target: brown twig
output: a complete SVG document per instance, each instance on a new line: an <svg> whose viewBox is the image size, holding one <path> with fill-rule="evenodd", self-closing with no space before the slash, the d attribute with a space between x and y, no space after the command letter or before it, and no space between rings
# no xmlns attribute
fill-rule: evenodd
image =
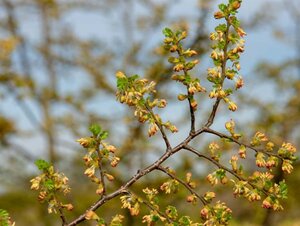
<svg viewBox="0 0 300 226"><path fill-rule="evenodd" d="M100 173L101 183L103 187L102 197L103 196L107 195L106 194L106 188L104 175L102 163L102 159L101 154L99 148L100 143L98 143L96 151L98 156L98 162L97 160L98 164L99 171Z"/></svg>
<svg viewBox="0 0 300 226"><path fill-rule="evenodd" d="M158 159L155 162L141 170L140 170L118 189L115 191L109 194L104 196L87 209L86 211L94 211L104 204L108 201L124 193L128 193L126 190L141 178L154 170L158 169L159 166L171 156L179 151L186 145L194 138L204 132L203 129L199 129L195 134L191 135L190 135L183 141L175 147L170 149L166 152ZM69 222L68 226L73 226L78 224L86 220L85 218L85 214L86 213L82 214L70 223Z"/></svg>
<svg viewBox="0 0 300 226"><path fill-rule="evenodd" d="M252 183L247 179L243 177L227 167L221 164L217 161L201 153L200 153L194 148L188 145L185 145L183 148L195 154L199 157L202 158L204 158L211 162L219 168L222 169L236 177L238 180L247 182L252 188L257 188L263 192L266 196L268 196L268 192L265 190L260 188L254 184Z"/></svg>
<svg viewBox="0 0 300 226"><path fill-rule="evenodd" d="M156 169L161 171L163 172L173 179L177 181L181 184L188 190L189 190L190 193L194 195L201 201L204 206L205 204L206 206L207 202L204 198L205 197L201 196L197 193L185 182L169 172L167 169L162 166L160 166Z"/></svg>
<svg viewBox="0 0 300 226"><path fill-rule="evenodd" d="M160 122L159 123L152 109L146 104L145 105L145 106L148 111L151 115L152 118L154 119L155 123L158 127L160 131L164 141L166 145L168 151L169 150L173 148L171 146L169 140L165 132L163 127Z"/></svg>
<svg viewBox="0 0 300 226"><path fill-rule="evenodd" d="M60 217L62 221L62 226L67 226L68 224L65 216L61 207L58 208Z"/></svg>
<svg viewBox="0 0 300 226"><path fill-rule="evenodd" d="M284 159L283 157L279 156L280 155L274 153L268 152L262 149L258 149L248 144L244 143L240 141L239 140L227 135L222 133L209 128L204 128L204 132L205 132L216 135L217 136L221 138L224 138L229 140L241 146L242 145L249 149L250 149L256 152L256 153L261 152L269 156L273 156L278 158L279 159L283 161Z"/></svg>
<svg viewBox="0 0 300 226"><path fill-rule="evenodd" d="M221 86L222 89L223 85L226 75L226 64L228 59L227 52L229 41L229 32L230 24L228 20L226 20L226 26L227 26L225 34L225 39L224 37L225 44L223 49L224 57L224 58L222 62L221 71L221 79L222 77ZM217 110L221 100L222 99L218 97L214 105L207 122L205 125L205 127L210 127L213 123Z"/></svg>
<svg viewBox="0 0 300 226"><path fill-rule="evenodd" d="M138 197L141 202L142 203L150 209L157 212L158 214L166 219L167 219L168 222L171 223L173 222L173 220L169 218L166 214L162 212L158 209L151 205L152 204L148 202L143 199L139 196ZM129 191L126 192L130 195L132 195L133 193ZM134 197L135 196L138 196L136 195L134 193Z"/></svg>

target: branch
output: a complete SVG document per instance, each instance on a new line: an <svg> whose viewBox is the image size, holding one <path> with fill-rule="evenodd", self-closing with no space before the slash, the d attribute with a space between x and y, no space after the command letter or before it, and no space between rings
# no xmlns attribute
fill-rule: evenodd
<svg viewBox="0 0 300 226"><path fill-rule="evenodd" d="M190 134L194 134L195 132L195 111L192 106L191 104L191 100L190 97L188 98L189 104L190 113L191 119L191 123L190 127L191 126L190 130Z"/></svg>
<svg viewBox="0 0 300 226"><path fill-rule="evenodd" d="M189 190L189 192L197 197L203 204L204 205L208 204L207 203L207 201L203 198L205 197L201 196L192 189L187 183L182 180L178 178L174 175L170 173L167 169L162 166L159 166L157 170L159 170L163 172L173 179L177 181L181 184L188 190Z"/></svg>
<svg viewBox="0 0 300 226"><path fill-rule="evenodd" d="M106 194L106 190L105 181L103 170L102 164L101 160L102 161L101 155L99 149L100 142L97 146L96 153L97 151L98 159L98 169L99 167L101 181L103 188L102 196L104 196Z"/></svg>
<svg viewBox="0 0 300 226"><path fill-rule="evenodd" d="M183 147L186 151L187 150L197 155L198 157L207 159L207 160L211 162L219 168L224 170L228 172L237 178L242 181L247 181L247 179L245 179L236 173L232 170L221 164L215 160L211 158L210 157L198 152L197 150L192 147L188 145L186 145Z"/></svg>
<svg viewBox="0 0 300 226"><path fill-rule="evenodd" d="M224 41L225 41L224 50L223 48L224 57L221 68L221 76L222 80L221 83L221 87L222 89L223 85L226 75L226 64L228 59L227 52L229 41L229 32L230 24L226 18L226 23L227 29L226 29ZM221 100L221 98L217 97L219 98L217 98L212 110L207 122L205 125L205 127L210 127L213 123L217 110Z"/></svg>
<svg viewBox="0 0 300 226"><path fill-rule="evenodd" d="M133 176L124 184L117 190L109 194L104 196L96 202L89 208L85 211L94 211L96 210L105 203L110 200L124 193L128 193L127 189L141 178L154 170L159 168L159 166L171 156L181 150L186 145L194 138L204 132L204 130L203 129L199 129L195 134L191 135L190 135L183 141L175 147L168 150L157 160L155 162L141 170L137 170L139 171ZM70 223L69 222L68 226L72 226L76 225L81 222L85 221L85 213L84 213Z"/></svg>
<svg viewBox="0 0 300 226"><path fill-rule="evenodd" d="M148 174L159 167L160 164L167 160L170 156L174 154L183 148L183 142L182 142L174 148L166 152L156 161L147 167L141 170L140 170L123 185L117 190L109 195L105 195L99 200L95 203L89 208L85 211L94 211L108 201L118 196L123 193L127 193L129 192L125 190L128 188L144 176ZM78 218L71 222L68 226L72 226L76 225L81 222L85 221L85 214L81 214Z"/></svg>
<svg viewBox="0 0 300 226"><path fill-rule="evenodd" d="M256 152L261 152L269 156L273 156L278 158L279 159L283 161L284 159L284 158L274 153L268 152L262 149L258 149L248 144L246 144L232 137L227 135L211 129L209 128L204 128L204 132L205 132L216 135L217 136L221 138L225 138L239 145L242 145Z"/></svg>
<svg viewBox="0 0 300 226"><path fill-rule="evenodd" d="M155 121L155 123L158 127L160 131L166 145L167 149L167 150L171 150L172 148L169 141L167 136L164 130L162 125L160 124L162 123L159 123L153 111L148 105L149 104L145 104L145 106L148 111L151 115L152 117Z"/></svg>
<svg viewBox="0 0 300 226"><path fill-rule="evenodd" d="M213 108L211 112L208 120L206 124L205 123L205 127L209 128L213 123L218 107L221 100L222 99L218 98L217 99L214 105L213 104Z"/></svg>
<svg viewBox="0 0 300 226"><path fill-rule="evenodd" d="M250 182L245 178L244 178L232 170L221 164L215 160L205 155L200 153L195 149L192 147L188 145L185 145L183 148L197 155L198 157L207 159L207 160L211 162L215 165L219 167L218 168L222 169L236 177L238 180L242 181L246 181L252 188L256 188L260 190L267 196L268 196L268 191L265 190L260 188L254 184Z"/></svg>
<svg viewBox="0 0 300 226"><path fill-rule="evenodd" d="M148 207L150 209L157 212L159 215L167 219L168 222L171 223L174 221L171 219L165 214L158 209L157 209L151 205L152 204L142 199L141 197L134 194L136 196L140 199L142 203ZM132 192L127 191L128 194L131 195L132 195Z"/></svg>
<svg viewBox="0 0 300 226"><path fill-rule="evenodd" d="M67 222L67 221L64 215L63 211L61 207L58 208L60 216L60 217L62 221L62 226L64 226L68 225Z"/></svg>

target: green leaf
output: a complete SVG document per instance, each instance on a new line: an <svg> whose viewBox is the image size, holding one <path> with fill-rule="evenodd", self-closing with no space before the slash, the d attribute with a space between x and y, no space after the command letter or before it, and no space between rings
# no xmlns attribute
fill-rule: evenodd
<svg viewBox="0 0 300 226"><path fill-rule="evenodd" d="M227 7L226 5L222 3L223 4L219 4L218 6L220 10L224 13L226 11Z"/></svg>
<svg viewBox="0 0 300 226"><path fill-rule="evenodd" d="M100 139L103 140L104 140L108 137L109 133L107 131L103 131L100 135Z"/></svg>
<svg viewBox="0 0 300 226"><path fill-rule="evenodd" d="M0 225L3 226L9 226L9 215L7 211L2 209L0 209Z"/></svg>
<svg viewBox="0 0 300 226"><path fill-rule="evenodd" d="M89 127L89 131L95 136L97 137L100 133L101 133L102 129L99 125L95 124L94 124Z"/></svg>
<svg viewBox="0 0 300 226"><path fill-rule="evenodd" d="M175 57L169 57L168 60L168 62L175 64L175 63L179 63L180 61L181 60Z"/></svg>
<svg viewBox="0 0 300 226"><path fill-rule="evenodd" d="M129 77L128 78L129 83L130 82L134 82L135 80L139 78L139 75L135 75L137 74L133 75Z"/></svg>
<svg viewBox="0 0 300 226"><path fill-rule="evenodd" d="M125 90L126 87L128 83L128 78L118 78L117 81L117 86L118 90L122 90L121 91Z"/></svg>
<svg viewBox="0 0 300 226"><path fill-rule="evenodd" d="M46 171L51 167L51 164L46 161L42 159L39 159L35 161L35 165L37 166L39 170Z"/></svg>
<svg viewBox="0 0 300 226"><path fill-rule="evenodd" d="M188 216L183 216L179 219L179 223L184 226L189 226L192 222Z"/></svg>
<svg viewBox="0 0 300 226"><path fill-rule="evenodd" d="M178 216L177 209L173 206L168 206L166 210L167 216L172 219L175 220L176 220L176 219Z"/></svg>
<svg viewBox="0 0 300 226"><path fill-rule="evenodd" d="M219 24L215 29L215 31L219 32L217 31L222 32L226 32L227 28L227 25L225 24Z"/></svg>
<svg viewBox="0 0 300 226"><path fill-rule="evenodd" d="M163 32L163 33L166 37L170 37L170 39L173 35L173 33L171 29L167 27L165 28L164 28L162 32Z"/></svg>
<svg viewBox="0 0 300 226"><path fill-rule="evenodd" d="M220 169L216 171L216 176L221 179L225 177L226 173L227 172L223 169Z"/></svg>
<svg viewBox="0 0 300 226"><path fill-rule="evenodd" d="M279 184L281 198L286 199L288 194L288 187L286 183L284 182L286 181L281 181Z"/></svg>
<svg viewBox="0 0 300 226"><path fill-rule="evenodd" d="M159 217L158 215L152 215L152 219L151 217L152 222L158 222L160 218Z"/></svg>
<svg viewBox="0 0 300 226"><path fill-rule="evenodd" d="M49 179L44 182L44 186L49 190L53 190L55 187L54 181L50 179Z"/></svg>

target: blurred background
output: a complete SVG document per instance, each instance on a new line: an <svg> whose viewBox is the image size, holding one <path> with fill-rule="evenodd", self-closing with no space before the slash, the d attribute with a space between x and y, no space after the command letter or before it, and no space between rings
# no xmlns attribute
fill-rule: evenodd
<svg viewBox="0 0 300 226"><path fill-rule="evenodd" d="M149 139L147 135L147 128L137 122L133 115L133 111L115 101L116 82L114 73L120 69L128 74L138 74L158 83L159 96L168 99L168 107L160 113L163 119L168 119L178 127L181 132L169 135L174 146L188 133L188 108L183 102L178 102L176 96L184 88L170 80L171 67L162 48L163 36L161 30L165 27L187 29L189 34L185 45L197 51L201 62L194 72L209 90L210 86L206 79L206 69L211 66L209 33L213 31L218 22L213 19L213 14L221 0L126 0L0 0L0 209L7 209L18 226L25 225L39 226L46 225L60 225L58 216L47 215L47 206L38 203L36 193L31 191L29 180L38 173L34 165L35 159L42 158L50 161L70 178L72 194L65 198L74 204L75 208L67 217L72 219L80 214L97 199L95 186L83 175L84 165L82 158L84 152L75 140L88 134L88 126L92 123L97 123L110 132L109 142L118 147L121 163L114 173L116 181L109 186L111 190L121 185L140 168L145 166L165 152L159 135ZM234 95L239 107L237 112L230 114L224 105L220 108L213 128L224 131L224 123L232 118L236 121L238 131L250 138L257 130L265 133L279 146L284 140L300 146L300 13L298 0L244 0L238 16L242 22L242 27L247 31L245 52L241 58L242 74L245 80L245 87ZM274 225L293 226L300 225L300 197L297 192L300 185L300 168L297 162L294 175L288 176L277 174L276 181L285 178L289 186L289 199L284 203L285 211L281 213L274 213L261 208L259 203L249 204L246 200L234 198L229 186L218 186L212 189L219 192L217 198L226 201L233 212L232 225ZM205 176L214 169L211 165L188 154L181 154L166 163L177 171L179 177L191 170L201 190L211 189L205 181ZM119 198L101 207L97 214L107 219L118 213L125 215L127 219L124 225L141 225L141 219L131 217L126 210L121 209ZM183 190L169 198L161 200L162 205L177 205L182 212L192 214L196 220L199 215L199 207L194 207L184 201L187 192ZM196 114L198 129L205 121L213 103L206 95L199 95L199 109ZM159 187L166 177L155 171L132 188L138 193L147 186ZM207 153L208 142L214 138L207 136L192 143L200 150ZM236 150L230 146L223 146L225 157Z"/></svg>

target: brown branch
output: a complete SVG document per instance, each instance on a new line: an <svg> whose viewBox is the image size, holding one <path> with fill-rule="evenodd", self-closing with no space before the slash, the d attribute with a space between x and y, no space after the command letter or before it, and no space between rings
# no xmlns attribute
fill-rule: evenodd
<svg viewBox="0 0 300 226"><path fill-rule="evenodd" d="M104 196L87 209L86 211L94 211L104 204L108 201L124 193L128 193L127 188L128 188L135 183L141 178L146 175L155 170L165 161L171 156L179 151L186 145L194 138L204 132L204 130L203 129L199 129L195 134L191 135L190 135L183 141L175 147L169 150L163 154L160 158L150 165L141 170L137 170L139 171L133 176L124 184L118 189L115 191L109 194ZM70 223L69 222L68 226L73 226L78 224L81 222L85 221L85 214L86 213L82 214Z"/></svg>
<svg viewBox="0 0 300 226"><path fill-rule="evenodd" d="M171 223L174 221L171 219L165 214L158 209L157 209L151 205L152 204L142 199L141 197L134 194L134 197L135 196L139 198L141 200L141 204L142 203L150 209L157 212L159 215L167 219L168 222ZM130 195L132 195L133 193L129 191L126 192Z"/></svg>
<svg viewBox="0 0 300 226"><path fill-rule="evenodd" d="M248 144L246 144L240 141L239 140L227 135L222 133L209 128L204 128L204 132L205 132L216 135L217 136L221 138L224 138L229 140L241 146L242 145L249 149L250 149L256 152L256 153L261 152L269 156L273 156L278 158L279 159L283 161L284 159L284 158L274 153L268 152L262 149L258 149Z"/></svg>
<svg viewBox="0 0 300 226"><path fill-rule="evenodd" d="M223 48L224 57L221 68L221 79L222 77L221 85L221 89L223 86L223 84L226 77L226 64L228 59L227 52L229 41L229 32L230 24L227 18L226 20L226 26L227 26L225 34L225 39L224 37L225 42L224 49ZM205 125L205 127L210 127L213 123L217 110L221 100L222 99L218 97L216 100L216 101L211 112L207 122Z"/></svg>
<svg viewBox="0 0 300 226"><path fill-rule="evenodd" d="M260 188L245 178L244 178L232 170L225 166L221 164L217 161L203 154L198 152L197 150L192 147L188 145L186 145L182 148L189 151L197 155L198 157L207 159L207 160L211 162L219 168L222 169L236 177L238 180L247 182L252 188L256 188L260 190L267 196L268 196L268 192L265 190Z"/></svg>
<svg viewBox="0 0 300 226"><path fill-rule="evenodd" d="M98 162L97 160L98 164L99 171L100 173L101 183L103 187L102 197L103 196L107 195L106 194L106 188L104 175L102 163L102 159L101 154L99 149L99 145L101 144L98 143L96 151L98 156Z"/></svg>
<svg viewBox="0 0 300 226"><path fill-rule="evenodd" d="M213 104L213 108L208 119L207 124L206 122L205 127L209 127L208 128L213 124L214 120L219 104L221 100L222 99L218 98L217 99L214 105Z"/></svg>
<svg viewBox="0 0 300 226"><path fill-rule="evenodd" d="M188 190L189 190L190 193L194 195L201 201L204 206L205 204L206 206L207 202L204 198L205 197L201 196L197 193L185 182L169 172L167 169L162 166L158 166L157 170L159 170L163 172L173 179L177 181L181 184Z"/></svg>
<svg viewBox="0 0 300 226"><path fill-rule="evenodd" d="M189 104L190 116L191 116L190 119L190 125L191 123L190 128L190 134L194 134L195 132L195 111L192 106L191 103L191 99L189 96L188 100ZM186 72L185 73L186 75Z"/></svg>
<svg viewBox="0 0 300 226"><path fill-rule="evenodd" d="M155 121L155 123L158 127L160 131L162 136L167 148L167 151L172 149L172 148L169 141L167 136L165 132L163 127L160 122L159 123L153 111L148 105L149 104L145 104L145 106L148 111L151 115L152 117Z"/></svg>
<svg viewBox="0 0 300 226"><path fill-rule="evenodd" d="M110 200L118 196L123 193L129 193L125 190L128 188L144 176L148 174L154 170L158 168L158 166L169 158L169 157L177 152L182 149L183 145L182 143L175 147L175 148L171 149L163 154L159 159L147 167L141 170L138 170L138 172L122 186L117 190L113 192L110 194L104 196L90 207L86 210L89 211L94 211L97 209L109 200ZM67 225L70 226L76 225L79 223L85 221L85 214L83 214L69 224Z"/></svg>
<svg viewBox="0 0 300 226"><path fill-rule="evenodd" d="M207 160L211 162L219 168L224 170L228 172L237 178L242 181L246 181L248 180L242 177L232 170L221 164L217 161L201 153L194 148L188 145L186 145L183 147L186 151L187 150L197 155L198 157L207 159Z"/></svg>
<svg viewBox="0 0 300 226"><path fill-rule="evenodd" d="M62 221L62 226L67 226L68 224L65 216L61 207L58 208L60 217Z"/></svg>

